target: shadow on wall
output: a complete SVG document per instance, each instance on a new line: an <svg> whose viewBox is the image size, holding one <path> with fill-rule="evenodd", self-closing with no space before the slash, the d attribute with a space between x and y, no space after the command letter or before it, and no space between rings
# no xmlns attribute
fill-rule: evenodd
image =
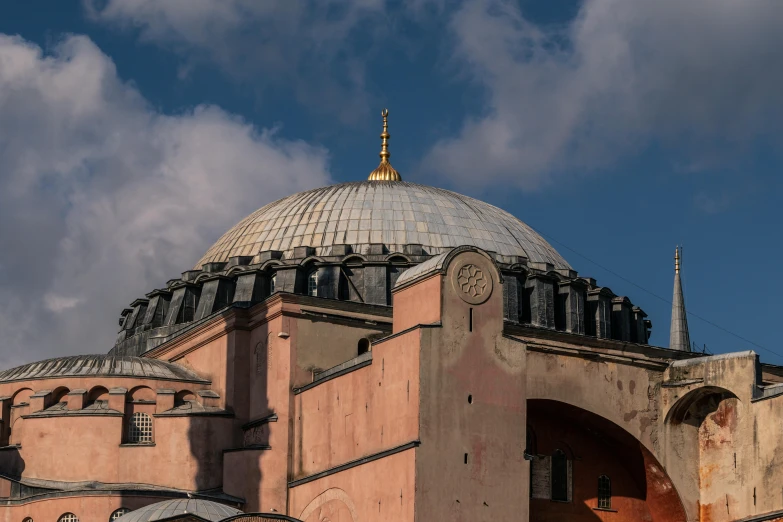
<svg viewBox="0 0 783 522"><path fill-rule="evenodd" d="M530 522L553 522L561 520L572 522L591 522L601 520L636 522L644 520L659 522L684 522L686 518L679 498L663 468L639 441L614 423L590 412L561 402L541 399L528 401L528 453L534 458L531 462Z"/></svg>

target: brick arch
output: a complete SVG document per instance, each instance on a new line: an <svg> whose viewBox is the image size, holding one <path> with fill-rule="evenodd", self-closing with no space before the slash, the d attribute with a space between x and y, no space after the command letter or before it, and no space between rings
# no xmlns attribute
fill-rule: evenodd
<svg viewBox="0 0 783 522"><path fill-rule="evenodd" d="M331 488L326 490L312 500L304 509L298 518L304 522L320 522L324 511L331 512L337 512L341 510L345 510L350 514L352 522L358 522L357 510L353 501L345 491L339 488Z"/></svg>

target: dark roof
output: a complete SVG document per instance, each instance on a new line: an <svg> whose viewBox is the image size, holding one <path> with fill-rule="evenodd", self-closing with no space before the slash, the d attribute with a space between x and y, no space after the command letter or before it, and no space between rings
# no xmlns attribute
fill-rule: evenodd
<svg viewBox="0 0 783 522"><path fill-rule="evenodd" d="M21 380L67 377L94 376L132 377L167 380L199 382L209 382L187 368L171 363L155 359L131 356L93 355L82 355L50 359L28 364L0 372L0 383Z"/></svg>

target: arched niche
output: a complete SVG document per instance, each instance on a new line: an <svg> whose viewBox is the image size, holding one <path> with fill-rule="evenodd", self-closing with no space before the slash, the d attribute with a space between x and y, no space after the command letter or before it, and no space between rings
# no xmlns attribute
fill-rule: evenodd
<svg viewBox="0 0 783 522"><path fill-rule="evenodd" d="M741 488L743 484L737 483L736 465L738 449L734 442L738 435L743 413L742 402L731 390L714 386L703 386L686 393L675 402L666 414L664 425L665 449L665 463L673 480L680 490L686 510L691 518L698 519L717 509L726 510L725 489Z"/></svg>
<svg viewBox="0 0 783 522"><path fill-rule="evenodd" d="M108 402L109 394L108 389L103 386L95 386L90 389L87 395L87 400L86 405L89 407L98 404L100 400L100 402Z"/></svg>

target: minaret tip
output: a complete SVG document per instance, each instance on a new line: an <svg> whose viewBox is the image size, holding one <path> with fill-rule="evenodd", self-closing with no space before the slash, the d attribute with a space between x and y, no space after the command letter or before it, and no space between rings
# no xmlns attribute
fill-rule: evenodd
<svg viewBox="0 0 783 522"><path fill-rule="evenodd" d="M670 348L676 350L691 352L691 346L688 325L680 272L681 266L681 261L682 247L677 246L675 250L675 268L674 287L672 303L672 315L670 333Z"/></svg>
<svg viewBox="0 0 783 522"><path fill-rule="evenodd" d="M678 246L675 249L675 272L677 275L680 271L681 253L681 248L682 247Z"/></svg>

